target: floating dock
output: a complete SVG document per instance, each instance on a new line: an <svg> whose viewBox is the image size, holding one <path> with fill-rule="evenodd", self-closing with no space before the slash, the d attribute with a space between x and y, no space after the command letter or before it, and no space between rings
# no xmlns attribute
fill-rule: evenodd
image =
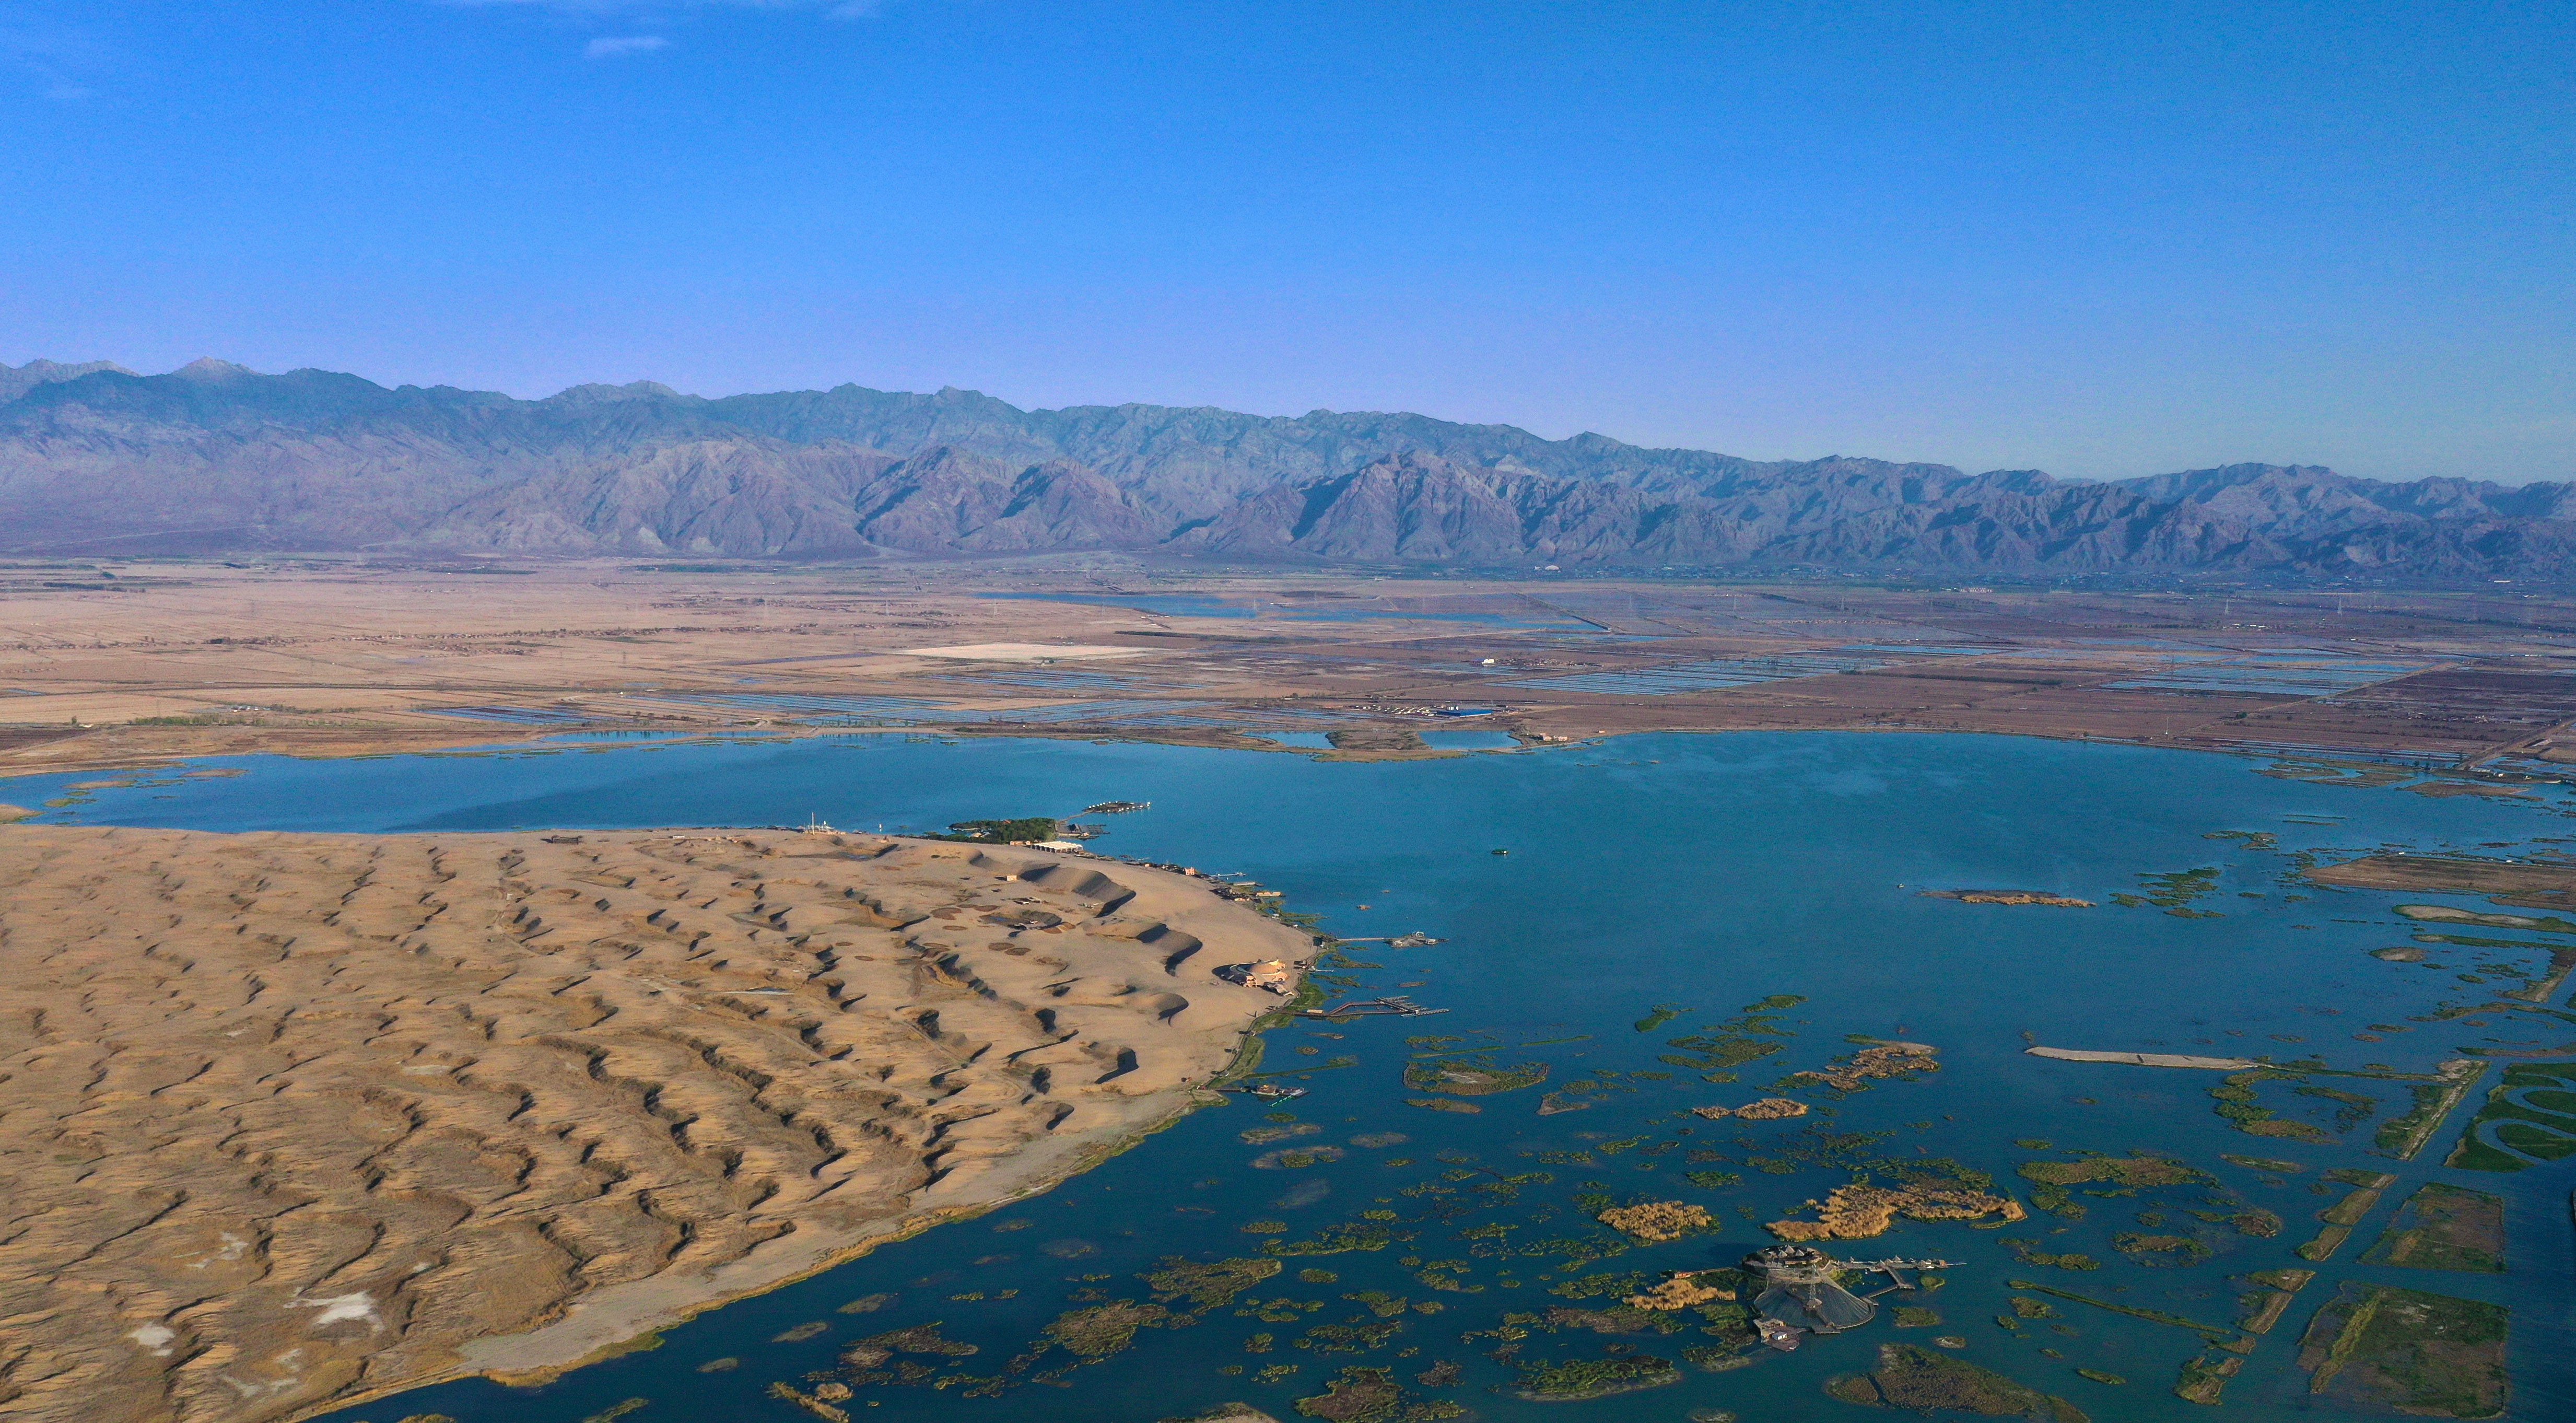
<svg viewBox="0 0 2576 1423"><path fill-rule="evenodd" d="M1423 1007L1402 996L1389 996L1376 999L1359 1001L1338 1005L1330 1009L1304 1009L1299 1016L1311 1019L1337 1019L1359 1016L1424 1016L1450 1011L1446 1009Z"/></svg>
<svg viewBox="0 0 2576 1423"><path fill-rule="evenodd" d="M1921 1271L1960 1267L1963 1262L1935 1259L1915 1259L1895 1258L1875 1261L1850 1261L1842 1262L1846 1268L1859 1271L1885 1273L1892 1283L1886 1288L1863 1298L1874 1299L1880 1294L1915 1289L1916 1285L1908 1283L1900 1272L1906 1270L1914 1270L1919 1278Z"/></svg>
<svg viewBox="0 0 2576 1423"><path fill-rule="evenodd" d="M1232 1086L1224 1089L1243 1093L1264 1101L1286 1101L1307 1095L1309 1089L1265 1083Z"/></svg>

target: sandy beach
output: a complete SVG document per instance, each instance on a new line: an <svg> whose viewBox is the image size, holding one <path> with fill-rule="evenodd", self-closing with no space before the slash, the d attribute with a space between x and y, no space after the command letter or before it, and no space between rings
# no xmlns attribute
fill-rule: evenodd
<svg viewBox="0 0 2576 1423"><path fill-rule="evenodd" d="M1188 1108L1278 997L1213 976L1227 962L1312 959L1309 937L1184 877L1071 855L869 836L727 831L329 836L19 827L0 830L0 1173L11 1221L0 1251L0 1408L27 1420L278 1420L463 1373L541 1376L706 1308L807 1274L889 1239L1056 1182Z"/></svg>

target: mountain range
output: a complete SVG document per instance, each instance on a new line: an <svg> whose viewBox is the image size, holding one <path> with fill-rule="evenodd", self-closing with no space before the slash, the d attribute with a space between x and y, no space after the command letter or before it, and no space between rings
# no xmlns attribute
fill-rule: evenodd
<svg viewBox="0 0 2576 1423"><path fill-rule="evenodd" d="M1317 411L1291 418L1137 404L1028 411L976 392L894 393L859 388L702 398L651 383L578 386L541 401L442 386L385 388L353 375L307 369L271 375L208 359L165 375L139 375L109 363L0 365L0 550L24 556L366 550L415 555L661 555L833 559L1113 550L1253 562L1574 569L1812 567L1889 571L2214 572L2425 579L2559 579L2576 549L2576 485L2371 481L2312 466L2249 464L2104 482L1861 458L1767 461L1395 414Z"/></svg>

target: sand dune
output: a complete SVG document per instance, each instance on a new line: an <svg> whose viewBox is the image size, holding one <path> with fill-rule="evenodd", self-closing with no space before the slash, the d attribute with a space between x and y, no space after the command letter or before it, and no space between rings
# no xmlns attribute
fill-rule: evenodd
<svg viewBox="0 0 2576 1423"><path fill-rule="evenodd" d="M521 1373L562 1366L709 1304L805 1274L876 1240L1057 1178L1184 1107L1276 997L1212 977L1221 961L1312 958L1308 937L1177 876L1035 852L855 836L649 832L361 837L13 827L0 834L0 1413L33 1420L272 1420L462 1371Z"/></svg>

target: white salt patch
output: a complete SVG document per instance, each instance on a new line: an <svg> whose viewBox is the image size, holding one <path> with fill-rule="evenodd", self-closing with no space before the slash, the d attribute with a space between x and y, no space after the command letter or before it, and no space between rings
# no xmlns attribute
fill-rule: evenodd
<svg viewBox="0 0 2576 1423"><path fill-rule="evenodd" d="M154 1323L140 1327L130 1332L127 1336L158 1357L169 1357L174 1352L169 1346L177 1337L175 1331L164 1325Z"/></svg>
<svg viewBox="0 0 2576 1423"><path fill-rule="evenodd" d="M240 1260L247 1254L251 1241L229 1231L219 1232L220 1248L206 1257L193 1261L187 1267L193 1270L202 1270L210 1263L217 1261L231 1262Z"/></svg>
<svg viewBox="0 0 2576 1423"><path fill-rule="evenodd" d="M316 1299L300 1299L287 1302L290 1308L313 1308L322 1311L312 1322L315 1329L341 1322L362 1321L368 1323L372 1332L381 1330L384 1326L371 1293L359 1293Z"/></svg>

